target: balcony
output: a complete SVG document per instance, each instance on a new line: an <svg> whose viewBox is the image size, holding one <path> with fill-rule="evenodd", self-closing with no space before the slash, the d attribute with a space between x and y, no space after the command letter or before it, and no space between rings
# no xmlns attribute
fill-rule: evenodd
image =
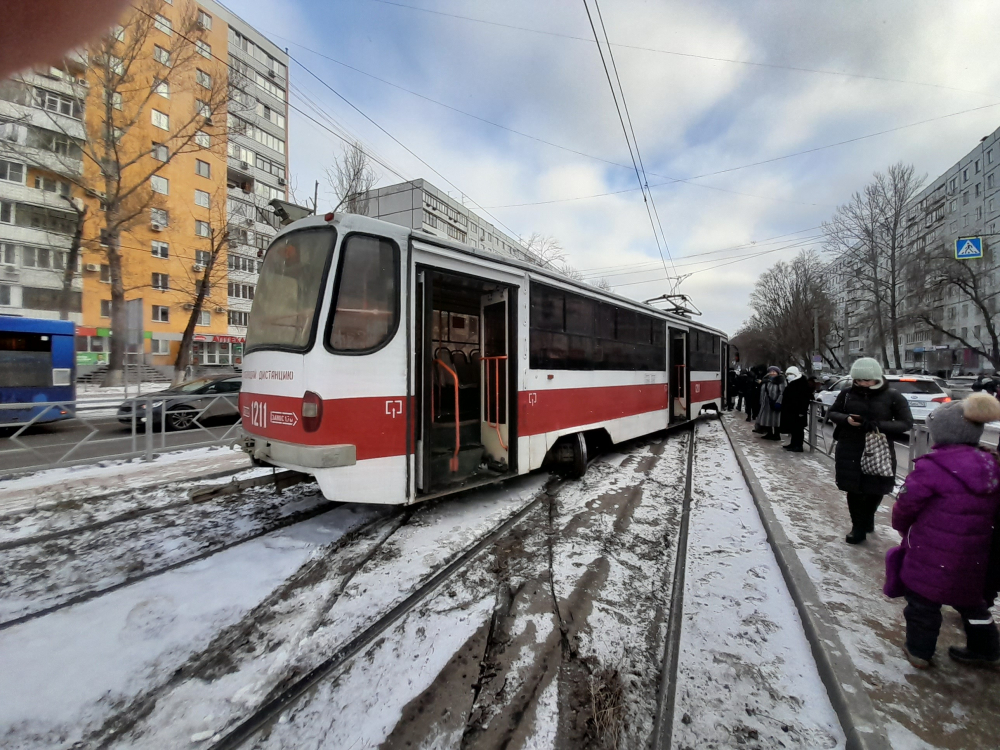
<svg viewBox="0 0 1000 750"><path fill-rule="evenodd" d="M72 210L66 198L57 193L45 191L24 185L8 182L0 182L0 196L6 200L13 201L19 204L24 204L42 207L62 212L68 212Z"/></svg>

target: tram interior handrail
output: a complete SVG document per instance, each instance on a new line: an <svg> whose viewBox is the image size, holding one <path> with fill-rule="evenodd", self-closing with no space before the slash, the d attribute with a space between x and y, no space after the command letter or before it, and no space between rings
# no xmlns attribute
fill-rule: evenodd
<svg viewBox="0 0 1000 750"><path fill-rule="evenodd" d="M495 428L501 448L506 452L507 446L502 436L499 420L499 364L501 360L507 361L507 355L497 355L499 356L482 357L481 360L484 364L484 374L486 373L487 361L494 361L495 403L495 420L490 422L489 396L488 387L486 390L486 421L488 426Z"/></svg>
<svg viewBox="0 0 1000 750"><path fill-rule="evenodd" d="M435 359L434 362L448 372L452 377L454 382L455 404L455 412L454 416L455 426L455 447L453 457L450 459L449 466L451 472L455 473L459 470L460 438L460 421L459 398L459 381L457 372L447 365L440 359Z"/></svg>

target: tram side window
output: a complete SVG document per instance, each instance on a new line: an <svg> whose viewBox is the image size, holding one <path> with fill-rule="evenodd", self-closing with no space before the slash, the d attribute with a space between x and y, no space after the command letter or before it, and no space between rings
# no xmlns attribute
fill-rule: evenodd
<svg viewBox="0 0 1000 750"><path fill-rule="evenodd" d="M690 335L690 361L689 366L692 371L720 371L721 344L720 337L703 331L691 330Z"/></svg>
<svg viewBox="0 0 1000 750"><path fill-rule="evenodd" d="M534 369L595 370L664 370L666 366L666 331L665 322L633 310L533 282L530 294L530 366Z"/></svg>
<svg viewBox="0 0 1000 750"><path fill-rule="evenodd" d="M342 248L335 306L330 326L328 340L331 350L343 352L364 352L380 347L393 335L397 326L399 306L398 282L399 274L399 255L397 246L388 240L362 235L353 235L346 240Z"/></svg>

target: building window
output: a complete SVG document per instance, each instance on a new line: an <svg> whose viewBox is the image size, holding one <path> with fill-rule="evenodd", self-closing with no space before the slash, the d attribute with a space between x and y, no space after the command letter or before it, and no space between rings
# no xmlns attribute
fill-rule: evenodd
<svg viewBox="0 0 1000 750"><path fill-rule="evenodd" d="M957 188L957 178L952 178L950 181L949 186L951 191L954 192Z"/></svg>
<svg viewBox="0 0 1000 750"><path fill-rule="evenodd" d="M151 112L151 119L153 126L165 130L169 130L170 127L169 122L169 117L168 115L157 110L153 109Z"/></svg>
<svg viewBox="0 0 1000 750"><path fill-rule="evenodd" d="M994 160L993 157L993 149L989 149L987 153L987 164L992 164Z"/></svg>
<svg viewBox="0 0 1000 750"><path fill-rule="evenodd" d="M11 306L11 287L6 285L0 285L0 306Z"/></svg>
<svg viewBox="0 0 1000 750"><path fill-rule="evenodd" d="M248 299L252 300L254 297L255 286L253 285L230 282L228 286L228 296L232 298L243 299Z"/></svg>
<svg viewBox="0 0 1000 750"><path fill-rule="evenodd" d="M207 266L211 261L212 255L210 251L200 250L195 250L195 263L203 266Z"/></svg>
<svg viewBox="0 0 1000 750"><path fill-rule="evenodd" d="M210 227L209 222L199 220L195 220L195 232L197 236L204 237L210 237Z"/></svg>
<svg viewBox="0 0 1000 750"><path fill-rule="evenodd" d="M75 141L67 136L59 134L53 134L46 144L48 150L60 155L76 159L82 158L82 153L79 147Z"/></svg>
<svg viewBox="0 0 1000 750"><path fill-rule="evenodd" d="M201 310L203 311L199 311L198 319L196 325L201 326L211 326L211 315L210 311Z"/></svg>
<svg viewBox="0 0 1000 750"><path fill-rule="evenodd" d="M151 222L164 227L169 225L169 214L167 210L158 208L150 208L151 218Z"/></svg>
<svg viewBox="0 0 1000 750"><path fill-rule="evenodd" d="M156 322L169 322L169 306L152 305L152 320Z"/></svg>
<svg viewBox="0 0 1000 750"><path fill-rule="evenodd" d="M970 195L968 191L963 192L963 202L962 200L963 205L967 205L969 203L970 199Z"/></svg>
<svg viewBox="0 0 1000 750"><path fill-rule="evenodd" d="M199 10L197 20L198 24L203 28L208 30L212 29L212 16L208 14L202 10Z"/></svg>
<svg viewBox="0 0 1000 750"><path fill-rule="evenodd" d="M100 264L100 282L105 283L111 283L110 270L110 266L107 264Z"/></svg>
<svg viewBox="0 0 1000 750"><path fill-rule="evenodd" d="M170 89L169 82L156 80L154 83L153 92L166 99L170 99Z"/></svg>
<svg viewBox="0 0 1000 750"><path fill-rule="evenodd" d="M152 273L152 288L158 290L169 290L169 278L168 274L158 273Z"/></svg>
<svg viewBox="0 0 1000 750"><path fill-rule="evenodd" d="M211 118L212 113L210 105L206 102L200 99L196 101L196 112L207 120Z"/></svg>
<svg viewBox="0 0 1000 750"><path fill-rule="evenodd" d="M158 45L154 45L154 59L163 65L169 67L171 64L169 51L163 48Z"/></svg>
<svg viewBox="0 0 1000 750"><path fill-rule="evenodd" d="M52 92L44 89L36 88L34 91L34 101L35 105L48 111L71 117L78 120L82 118L82 109L80 103L75 99Z"/></svg>
<svg viewBox="0 0 1000 750"><path fill-rule="evenodd" d="M157 175L153 175L150 179L151 188L154 192L166 195L169 195L169 181L164 177Z"/></svg>
<svg viewBox="0 0 1000 750"><path fill-rule="evenodd" d="M207 178L211 178L211 165L207 162L200 160L196 160L196 174L203 177Z"/></svg>
<svg viewBox="0 0 1000 750"><path fill-rule="evenodd" d="M976 183L974 187L974 196L979 198L981 190L981 186L980 183Z"/></svg>
<svg viewBox="0 0 1000 750"><path fill-rule="evenodd" d="M210 208L210 195L208 192L195 189L195 201L196 205L201 206L206 208Z"/></svg>
<svg viewBox="0 0 1000 750"><path fill-rule="evenodd" d="M111 300L100 300L100 317L105 318L111 318Z"/></svg>
<svg viewBox="0 0 1000 750"><path fill-rule="evenodd" d="M970 219L968 214L963 215L963 228L969 227L970 223Z"/></svg>
<svg viewBox="0 0 1000 750"><path fill-rule="evenodd" d="M211 59L212 56L211 47L209 44L201 40L196 40L196 49L199 54L207 59Z"/></svg>
<svg viewBox="0 0 1000 750"><path fill-rule="evenodd" d="M160 14L156 14L154 22L155 28L168 35L172 35L172 25L170 20Z"/></svg>
<svg viewBox="0 0 1000 750"><path fill-rule="evenodd" d="M15 265L16 260L15 257L15 245L3 243L5 244L0 244L0 263L8 265Z"/></svg>
<svg viewBox="0 0 1000 750"><path fill-rule="evenodd" d="M120 111L123 109L123 95L119 92L111 92L112 102L112 106L116 109Z"/></svg>
<svg viewBox="0 0 1000 750"><path fill-rule="evenodd" d="M151 339L151 344L150 353L154 355L169 355L170 351L169 340L155 339Z"/></svg>
<svg viewBox="0 0 1000 750"><path fill-rule="evenodd" d="M246 327L248 324L249 313L245 312L229 310L228 313L228 325L235 326Z"/></svg>
<svg viewBox="0 0 1000 750"><path fill-rule="evenodd" d="M157 143L154 142L151 149L151 156L155 159L161 162L166 162L169 158L169 152L166 145Z"/></svg>
<svg viewBox="0 0 1000 750"><path fill-rule="evenodd" d="M152 241L152 256L164 259L169 258L169 243L158 241Z"/></svg>
<svg viewBox="0 0 1000 750"><path fill-rule="evenodd" d="M980 173L981 169L981 161L980 159L976 159L974 165L975 172L976 174Z"/></svg>
<svg viewBox="0 0 1000 750"><path fill-rule="evenodd" d="M962 173L963 179L963 183L968 181L969 177L969 172L968 168L965 168Z"/></svg>
<svg viewBox="0 0 1000 750"><path fill-rule="evenodd" d="M199 147L206 148L211 148L211 139L209 135L203 131L198 131L195 136L194 140Z"/></svg>
<svg viewBox="0 0 1000 750"><path fill-rule="evenodd" d="M62 181L56 180L52 178L39 175L35 177L34 185L35 189L41 190L45 192L58 193L64 197L69 197L71 189L70 184Z"/></svg>
<svg viewBox="0 0 1000 750"><path fill-rule="evenodd" d="M196 69L196 82L200 85L205 88L211 88L212 84L212 79L211 75L200 69Z"/></svg>
<svg viewBox="0 0 1000 750"><path fill-rule="evenodd" d="M976 220L978 221L982 219L982 210L983 212L982 206L977 206L976 209Z"/></svg>
<svg viewBox="0 0 1000 750"><path fill-rule="evenodd" d="M0 223L5 223L10 224L14 223L14 214L15 216L14 204L10 202L0 201Z"/></svg>

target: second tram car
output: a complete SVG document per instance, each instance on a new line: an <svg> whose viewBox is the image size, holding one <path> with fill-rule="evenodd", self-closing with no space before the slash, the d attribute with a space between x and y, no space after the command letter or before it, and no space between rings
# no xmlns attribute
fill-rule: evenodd
<svg viewBox="0 0 1000 750"><path fill-rule="evenodd" d="M581 474L594 447L648 434L723 405L728 340L722 332L547 271L383 221L352 214L329 214L296 221L279 234L266 252L249 321L240 399L245 449L257 462L313 474L326 498L340 501L391 504L410 503L536 470L547 461L571 462Z"/></svg>

